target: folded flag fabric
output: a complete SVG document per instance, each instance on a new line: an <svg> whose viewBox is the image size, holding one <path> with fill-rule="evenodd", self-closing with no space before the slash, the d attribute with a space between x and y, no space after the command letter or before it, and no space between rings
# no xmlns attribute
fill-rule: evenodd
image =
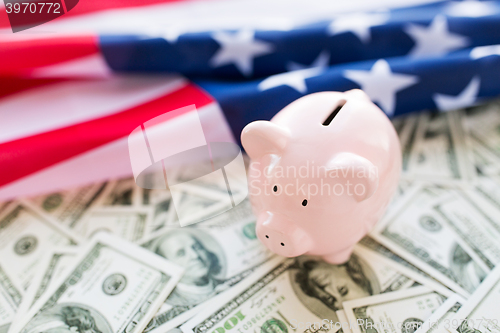
<svg viewBox="0 0 500 333"><path fill-rule="evenodd" d="M500 1L414 1L412 7L396 8L396 1L385 0L377 4L358 2L366 11L353 11L354 7L333 8L329 2L313 1L306 6L290 1L282 14L275 11L279 1L231 2L219 0L208 1L164 2L150 0L139 4L132 1L79 4L65 16L22 33L8 33L8 21L0 15L0 118L2 130L0 134L0 161L3 173L0 177L0 198L45 191L131 173L126 146L126 137L137 125L157 115L194 103L216 137L223 141L238 139L243 127L251 121L270 118L284 106L303 95L321 91L361 88L391 117L424 109L448 110L470 106L500 95ZM172 128L179 131L179 141L185 133L173 122ZM52 31L56 33L28 33L32 31ZM77 169L80 177L73 177Z"/></svg>

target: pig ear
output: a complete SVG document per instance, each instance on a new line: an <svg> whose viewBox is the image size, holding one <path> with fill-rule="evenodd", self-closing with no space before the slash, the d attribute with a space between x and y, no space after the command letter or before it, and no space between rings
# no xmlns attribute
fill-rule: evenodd
<svg viewBox="0 0 500 333"><path fill-rule="evenodd" d="M370 101L370 97L363 91L359 89L351 89L353 90L346 91L345 94L346 94L348 98L359 99L364 99Z"/></svg>
<svg viewBox="0 0 500 333"><path fill-rule="evenodd" d="M243 130L241 136L241 141L245 150L251 159L257 159L266 154L280 154L286 146L290 137L290 133L287 129L269 121L256 121L247 125Z"/></svg>
<svg viewBox="0 0 500 333"><path fill-rule="evenodd" d="M372 162L361 156L352 153L344 152L336 155L330 160L327 166L328 173L327 177L328 177L337 184L340 179L340 183L345 187L343 192L351 195L359 202L367 199L373 195L377 189L379 181L378 171Z"/></svg>

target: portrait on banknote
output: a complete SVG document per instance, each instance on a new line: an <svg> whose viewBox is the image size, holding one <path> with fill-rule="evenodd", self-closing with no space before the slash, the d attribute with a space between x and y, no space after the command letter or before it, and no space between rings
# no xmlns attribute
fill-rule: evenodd
<svg viewBox="0 0 500 333"><path fill-rule="evenodd" d="M42 311L31 320L24 328L24 332L29 333L70 333L74 332L97 333L111 333L112 330L109 324L101 314L89 306L81 304L58 304Z"/></svg>
<svg viewBox="0 0 500 333"><path fill-rule="evenodd" d="M302 257L296 259L296 269L290 270L292 286L297 296L305 306L320 318L336 318L336 311L342 309L342 302L353 299L367 297L381 292L381 288L376 276L370 267L358 255L352 255L347 263L340 265L332 265L317 259L310 257Z"/></svg>
<svg viewBox="0 0 500 333"><path fill-rule="evenodd" d="M173 229L173 230L149 242L145 247L151 251L185 268L185 272L181 280L166 302L171 305L183 306L196 305L204 301L212 296L216 293L216 287L222 282L221 278L224 274L226 260L222 249L212 236L202 230L192 229Z"/></svg>

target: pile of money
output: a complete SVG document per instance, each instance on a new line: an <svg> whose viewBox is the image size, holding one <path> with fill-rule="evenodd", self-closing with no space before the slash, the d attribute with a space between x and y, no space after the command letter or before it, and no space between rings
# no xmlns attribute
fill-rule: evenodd
<svg viewBox="0 0 500 333"><path fill-rule="evenodd" d="M323 333L424 333L437 332L480 333L500 332L500 255L500 101L484 105L445 113L423 112L393 119L393 123L400 137L403 157L403 174L397 192L386 214L367 237L357 244L351 257L345 264L333 265L312 256L284 258L273 255L258 240L255 233L255 219L248 199L230 210L219 202L227 186L205 178L186 187L181 200L174 205L169 190L140 189L132 178L120 179L31 198L23 198L0 204L0 333L139 333L143 332L226 333ZM203 222L180 227L178 214ZM177 180L191 179L192 170L184 168L176 172Z"/></svg>

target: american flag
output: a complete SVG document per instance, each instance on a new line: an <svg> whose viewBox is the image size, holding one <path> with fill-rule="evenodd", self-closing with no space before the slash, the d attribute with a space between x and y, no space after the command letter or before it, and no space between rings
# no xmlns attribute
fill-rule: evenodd
<svg viewBox="0 0 500 333"><path fill-rule="evenodd" d="M390 117L425 109L449 110L466 107L485 101L500 94L500 1L476 1L388 0L372 1L220 0L198 1L132 0L80 0L77 6L66 14L52 21L18 33L12 33L4 5L0 12L0 199L40 193L100 180L132 174L127 147L127 136L138 125L163 113L193 104L206 125L205 132L213 141L238 141L242 128L251 121L270 118L290 102L306 94L322 91L343 91L361 87ZM188 135L181 114L170 121L172 132L179 141Z"/></svg>

